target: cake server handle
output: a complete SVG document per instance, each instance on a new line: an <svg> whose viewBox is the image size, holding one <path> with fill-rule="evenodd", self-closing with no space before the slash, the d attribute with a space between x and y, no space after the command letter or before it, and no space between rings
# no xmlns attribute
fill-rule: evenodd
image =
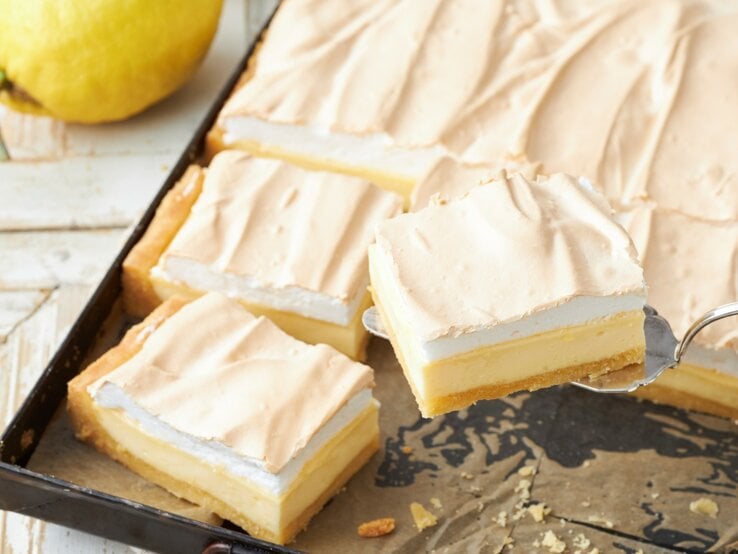
<svg viewBox="0 0 738 554"><path fill-rule="evenodd" d="M691 325L680 342L676 346L674 357L676 362L679 363L684 353L696 335L704 328L712 323L729 317L738 315L738 302L734 302L719 306L710 310L704 314Z"/></svg>

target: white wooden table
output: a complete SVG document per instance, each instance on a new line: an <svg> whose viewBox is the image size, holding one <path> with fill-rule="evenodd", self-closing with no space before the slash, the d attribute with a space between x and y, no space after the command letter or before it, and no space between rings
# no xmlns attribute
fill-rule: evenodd
<svg viewBox="0 0 738 554"><path fill-rule="evenodd" d="M0 128L12 161L0 163L0 429L4 429L45 366L134 224L166 177L221 87L243 54L250 35L258 29L273 0L226 0L220 26L210 52L192 80L173 96L143 114L125 122L95 126L66 125L53 119L19 115L0 107ZM118 553L140 551L131 547L13 513L0 512L0 554L45 553Z"/></svg>

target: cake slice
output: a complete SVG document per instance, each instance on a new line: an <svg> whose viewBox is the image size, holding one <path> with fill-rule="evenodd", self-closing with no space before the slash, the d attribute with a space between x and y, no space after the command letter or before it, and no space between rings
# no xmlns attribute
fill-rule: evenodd
<svg viewBox="0 0 738 554"><path fill-rule="evenodd" d="M432 205L418 212L401 215L379 226L375 242L369 249L372 294L423 416L432 416L465 407L481 399L497 398L522 389L536 389L608 372L644 360L643 307L646 293L642 272L628 234L612 219L608 204L587 182L560 173L534 182L519 174L476 187L459 200Z"/></svg>
<svg viewBox="0 0 738 554"><path fill-rule="evenodd" d="M244 528L255 537L283 544L290 541L378 448L378 404L372 399L373 375L371 368L353 361L326 345L307 345L287 335L264 317L254 317L238 303L214 292L188 303L175 297L167 301L125 335L121 343L102 356L69 383L68 408L77 437L176 495L204 507Z"/></svg>
<svg viewBox="0 0 738 554"><path fill-rule="evenodd" d="M622 219L639 252L649 286L648 296L649 304L668 320L679 340L692 323L704 313L717 306L738 300L738 222L718 223L700 220L673 211L658 209L644 205L622 214ZM731 418L738 419L738 318L729 318L710 325L698 333L677 368L665 371L653 384L638 389L634 394L651 400Z"/></svg>
<svg viewBox="0 0 738 554"><path fill-rule="evenodd" d="M402 202L399 197L358 178L335 174L308 171L282 161L254 158L243 152L231 151L218 154L207 169L193 167L165 198L142 240L133 249L123 264L123 292L126 311L142 318L163 300L174 295L193 298L207 291L220 292L241 301L253 314L264 315L293 336L310 343L327 343L353 358L363 359L367 335L361 324L360 314L372 302L367 289L369 279L366 248L373 237L374 225L400 212Z"/></svg>

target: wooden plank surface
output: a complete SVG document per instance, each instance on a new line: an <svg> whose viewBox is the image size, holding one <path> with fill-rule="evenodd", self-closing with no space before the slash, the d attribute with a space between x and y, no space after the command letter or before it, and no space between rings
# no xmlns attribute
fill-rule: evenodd
<svg viewBox="0 0 738 554"><path fill-rule="evenodd" d="M273 0L226 0L219 30L206 59L192 80L174 95L148 111L125 122L94 126L70 125L49 118L20 115L0 107L0 128L12 160L0 163L0 429L5 427L38 377L135 222L165 178L216 95L245 50L249 32L259 29L260 22L273 6ZM47 553L133 553L141 550L13 513L0 512L0 554Z"/></svg>

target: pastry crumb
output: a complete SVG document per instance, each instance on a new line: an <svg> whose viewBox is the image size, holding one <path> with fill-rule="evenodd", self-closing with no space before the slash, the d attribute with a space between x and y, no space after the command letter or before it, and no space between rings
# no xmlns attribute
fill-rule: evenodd
<svg viewBox="0 0 738 554"><path fill-rule="evenodd" d="M410 509L416 528L420 531L433 526L437 525L437 519L435 515L430 512L421 504L417 502L412 502L410 505Z"/></svg>
<svg viewBox="0 0 738 554"><path fill-rule="evenodd" d="M410 454L413 452L413 448L410 446L403 446L402 448L401 446L401 451L406 454Z"/></svg>
<svg viewBox="0 0 738 554"><path fill-rule="evenodd" d="M540 541L536 539L533 543L532 543L535 548L540 548L541 544Z"/></svg>
<svg viewBox="0 0 738 554"><path fill-rule="evenodd" d="M551 553L558 554L565 552L566 548L564 541L560 540L553 531L549 530L544 533L541 545L547 548Z"/></svg>
<svg viewBox="0 0 738 554"><path fill-rule="evenodd" d="M521 479L516 486L514 490L519 493L519 494L522 499L526 499L530 498L530 488L532 484L530 480L526 479Z"/></svg>
<svg viewBox="0 0 738 554"><path fill-rule="evenodd" d="M430 499L430 502L433 507L437 509L441 509L442 507L441 499L434 497Z"/></svg>
<svg viewBox="0 0 738 554"><path fill-rule="evenodd" d="M535 470L534 466L524 466L519 469L517 473L521 476L525 477L534 475L535 474Z"/></svg>
<svg viewBox="0 0 738 554"><path fill-rule="evenodd" d="M386 518L382 518L362 523L357 528L358 535L363 538L372 538L384 536L395 530L395 519L390 517Z"/></svg>
<svg viewBox="0 0 738 554"><path fill-rule="evenodd" d="M494 520L496 524L504 528L505 527L507 526L507 519L508 515L506 511L500 511Z"/></svg>
<svg viewBox="0 0 738 554"><path fill-rule="evenodd" d="M482 492L482 488L478 486L470 486L469 488L469 492L473 494L478 494Z"/></svg>
<svg viewBox="0 0 738 554"><path fill-rule="evenodd" d="M656 492L654 493L652 493L651 496L652 499L657 499L660 495L660 493Z"/></svg>
<svg viewBox="0 0 738 554"><path fill-rule="evenodd" d="M601 524L606 526L607 528L612 529L614 526L613 522L603 517L595 515L588 516L588 521L591 523Z"/></svg>
<svg viewBox="0 0 738 554"><path fill-rule="evenodd" d="M430 200L429 204L440 206L447 205L448 201L447 197L438 192L432 194L429 200Z"/></svg>
<svg viewBox="0 0 738 554"><path fill-rule="evenodd" d="M689 507L690 511L697 514L706 515L712 518L716 518L719 511L719 507L716 502L710 499L706 498L701 498L697 500L690 503Z"/></svg>
<svg viewBox="0 0 738 554"><path fill-rule="evenodd" d="M584 534L580 533L574 537L573 542L573 546L579 550L583 551L591 546L591 542Z"/></svg>
<svg viewBox="0 0 738 554"><path fill-rule="evenodd" d="M546 515L548 515L551 511L551 509L543 503L539 503L530 506L527 508L528 512L532 517L534 521L539 523L544 521Z"/></svg>
<svg viewBox="0 0 738 554"><path fill-rule="evenodd" d="M474 476L471 474L465 471L462 471L460 475L464 479L470 480L474 479Z"/></svg>
<svg viewBox="0 0 738 554"><path fill-rule="evenodd" d="M583 463L583 467L586 468L590 467L591 463L590 460L585 460Z"/></svg>

